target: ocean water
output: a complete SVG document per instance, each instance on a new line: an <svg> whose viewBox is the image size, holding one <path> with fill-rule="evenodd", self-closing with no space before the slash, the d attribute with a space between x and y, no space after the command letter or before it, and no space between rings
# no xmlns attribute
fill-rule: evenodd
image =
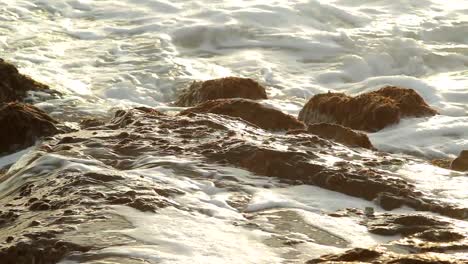
<svg viewBox="0 0 468 264"><path fill-rule="evenodd" d="M110 115L115 109L144 105L170 112L180 110L171 105L180 89L187 87L194 80L203 80L233 75L254 78L266 86L269 99L264 102L295 116L312 95L329 91L337 91L355 95L390 84L415 89L441 114L434 117L409 119L368 136L379 150L436 158L455 157L462 149L468 149L468 0L299 0L277 1L255 0L204 0L0 0L0 57L17 65L22 72L64 93L64 97L36 104L53 116L68 122L76 122L78 117ZM112 211L127 218L136 228L120 231L134 238L149 242L145 247L116 247L103 249L102 254L124 254L145 259L152 263L224 263L279 263L279 252L260 243L266 233L235 228L227 223L243 216L225 204L225 192L206 182L174 177L166 171L132 171L134 175L142 174L170 179L170 184L193 192L181 201L210 209L217 217L211 218L201 215L188 215L170 208L152 217L117 205ZM383 238L370 235L357 223L329 219L319 211L353 207L363 208L371 203L309 186L285 187L270 180L258 179L243 170L217 173L236 174L251 185L253 198L248 210L256 211L268 208L297 208L303 210L303 217L309 221L322 223L330 232L340 233L342 238L351 241L356 237L361 237L361 247L381 243ZM423 189L433 190L441 178L430 178L435 169L415 164L410 164L399 172L418 183ZM455 177L438 187L449 197L463 204L467 202L466 177ZM303 259L341 250L338 248L313 244L302 250L311 253ZM14 162L26 151L0 159L0 166ZM441 168L437 173L442 177L451 173ZM178 225L163 231L161 224L172 226L176 221ZM268 183L273 187L267 190L259 187ZM171 160L175 163L191 163L179 160ZM180 237L190 238L181 243Z"/></svg>
<svg viewBox="0 0 468 264"><path fill-rule="evenodd" d="M396 0L366 1L351 0L233 1L99 0L2 0L0 12L0 49L2 57L20 66L22 71L66 93L65 99L39 105L59 117L64 108L74 112L92 115L105 114L113 107L127 107L139 104L168 109L179 90L187 86L190 81L234 75L254 78L268 87L269 104L295 115L312 95L329 91L340 91L355 95L391 84L415 89L434 107L441 112L441 116L411 120L369 136L378 149L437 157L452 157L468 147L468 1L464 0Z"/></svg>

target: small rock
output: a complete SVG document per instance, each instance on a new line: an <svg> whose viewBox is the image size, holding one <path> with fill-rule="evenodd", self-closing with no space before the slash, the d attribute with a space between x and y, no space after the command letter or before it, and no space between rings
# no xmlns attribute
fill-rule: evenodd
<svg viewBox="0 0 468 264"><path fill-rule="evenodd" d="M461 171L468 171L468 150L463 150L458 157L454 160L452 162L450 166L450 167L452 170Z"/></svg>
<svg viewBox="0 0 468 264"><path fill-rule="evenodd" d="M0 153L10 153L33 145L38 138L45 136L53 135L59 132L56 126L57 122L49 116L43 111L31 105L20 103L7 103L9 104L0 105L0 127Z"/></svg>
<svg viewBox="0 0 468 264"><path fill-rule="evenodd" d="M219 100L214 100L203 103L195 107L182 111L179 115L188 115L191 113L211 113L225 115L233 117L238 117L259 127L268 130L281 130L300 129L304 129L304 124L292 116L275 109L264 106L254 101L245 99L217 99Z"/></svg>
<svg viewBox="0 0 468 264"><path fill-rule="evenodd" d="M302 130L292 131L287 134L295 134L305 132L316 135L323 138L327 139L352 147L360 147L370 149L374 148L366 134L361 132L355 131L351 129L337 124L323 123L319 123L315 124L309 124L306 130Z"/></svg>
<svg viewBox="0 0 468 264"><path fill-rule="evenodd" d="M229 77L225 78L216 79L205 81L193 82L190 87L181 94L175 104L178 106L192 106L211 100L219 99L238 98L252 99L253 100L267 99L265 88L255 81L248 78Z"/></svg>

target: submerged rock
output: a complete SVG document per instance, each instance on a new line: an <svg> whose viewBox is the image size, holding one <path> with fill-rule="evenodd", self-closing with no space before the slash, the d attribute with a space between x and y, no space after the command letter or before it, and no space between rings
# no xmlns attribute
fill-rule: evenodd
<svg viewBox="0 0 468 264"><path fill-rule="evenodd" d="M190 87L182 92L175 104L178 106L193 106L207 101L216 99L239 98L251 99L254 100L267 99L265 88L253 79L248 78L230 77L223 78L204 81L196 81L192 83Z"/></svg>
<svg viewBox="0 0 468 264"><path fill-rule="evenodd" d="M450 166L450 169L458 171L468 171L468 150L465 150L460 153L460 155L454 160L453 160Z"/></svg>
<svg viewBox="0 0 468 264"><path fill-rule="evenodd" d="M337 124L323 123L319 123L315 124L309 124L306 130L302 130L292 131L288 134L308 133L316 135L323 138L331 140L335 142L343 144L350 147L360 147L370 149L374 148L366 134L361 132L355 131L351 129Z"/></svg>
<svg viewBox="0 0 468 264"><path fill-rule="evenodd" d="M43 111L31 105L20 103L9 103L0 105L0 154L13 152L20 149L33 145L38 138L45 136L49 136L58 133L58 130L56 126L57 122Z"/></svg>
<svg viewBox="0 0 468 264"><path fill-rule="evenodd" d="M374 132L380 130L389 125L395 124L399 122L400 118L432 116L438 113L426 103L421 96L411 89L388 86L372 92L362 94L355 97L351 97L342 93L330 93L320 94L313 96L299 113L299 119L307 124L324 122L329 123L336 123L354 129Z"/></svg>
<svg viewBox="0 0 468 264"><path fill-rule="evenodd" d="M179 115L187 115L191 113L211 113L225 115L233 117L238 117L263 129L270 130L279 130L302 129L304 128L304 124L292 116L284 113L276 109L270 108L251 100L243 99L217 99L219 100L214 100L203 103L195 107L182 111Z"/></svg>
<svg viewBox="0 0 468 264"><path fill-rule="evenodd" d="M0 59L0 103L19 101L23 100L26 95L27 91L48 91L49 87L46 85L38 82L34 80L29 77L19 73L18 69L13 65L4 61L3 59Z"/></svg>

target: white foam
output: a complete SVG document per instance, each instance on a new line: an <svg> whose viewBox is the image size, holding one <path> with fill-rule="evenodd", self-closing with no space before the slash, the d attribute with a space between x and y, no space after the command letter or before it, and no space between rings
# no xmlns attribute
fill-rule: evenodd
<svg viewBox="0 0 468 264"><path fill-rule="evenodd" d="M261 231L252 231L234 226L221 220L196 213L185 212L172 208L162 209L156 214L146 214L130 208L121 206L115 206L116 213L125 217L136 227L128 230L114 230L134 238L138 241L144 242L145 246L120 246L106 248L95 253L106 254L136 257L151 261L170 263L185 263L189 262L200 263L218 263L222 262L237 263L279 263L280 259L272 249L261 243L261 239L269 236Z"/></svg>
<svg viewBox="0 0 468 264"><path fill-rule="evenodd" d="M377 149L394 152L403 152L416 154L420 156L435 157L454 157L460 153L460 151L468 148L468 117L454 117L440 115L428 118L410 118L401 120L399 124L388 127L376 133L367 134L371 141Z"/></svg>

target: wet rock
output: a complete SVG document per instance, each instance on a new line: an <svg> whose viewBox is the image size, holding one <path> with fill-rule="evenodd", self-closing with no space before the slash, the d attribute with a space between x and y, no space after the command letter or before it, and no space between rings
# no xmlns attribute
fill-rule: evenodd
<svg viewBox="0 0 468 264"><path fill-rule="evenodd" d="M372 249L356 248L347 251L341 254L335 254L325 255L319 258L307 261L307 264L324 263L336 264L341 263L368 263L391 264L447 264L464 263L455 257L449 258L443 254L437 255L439 254L399 254L387 251L383 249Z"/></svg>
<svg viewBox="0 0 468 264"><path fill-rule="evenodd" d="M466 239L466 236L462 234L453 231L447 230L428 230L423 232L416 235L414 236L416 237L426 241L435 242L449 242L458 241L464 239Z"/></svg>
<svg viewBox="0 0 468 264"><path fill-rule="evenodd" d="M393 235L401 235L406 236L430 230L442 230L446 229L451 226L449 223L430 216L424 215L392 215L384 214L375 219L371 220L366 224L368 228L369 232L380 235L392 236Z"/></svg>
<svg viewBox="0 0 468 264"><path fill-rule="evenodd" d="M90 250L90 248L67 242L60 241L54 238L40 237L26 242L22 241L7 247L0 247L0 258L2 263L7 264L29 264L34 263L41 264L58 263L65 256L71 252L86 252Z"/></svg>
<svg viewBox="0 0 468 264"><path fill-rule="evenodd" d="M397 208L400 208L405 203L403 199L392 194L383 192L378 195L376 199L377 204L379 204L383 209L388 210L393 210Z"/></svg>
<svg viewBox="0 0 468 264"><path fill-rule="evenodd" d="M452 161L451 159L432 159L434 160L430 160L430 163L435 166L446 169L450 169L450 168Z"/></svg>
<svg viewBox="0 0 468 264"><path fill-rule="evenodd" d="M295 134L305 132L313 134L323 138L327 139L352 147L360 147L370 149L374 149L367 135L361 132L355 131L351 129L337 124L323 123L319 123L315 124L309 124L306 130L302 130L292 131L288 134Z"/></svg>
<svg viewBox="0 0 468 264"><path fill-rule="evenodd" d="M333 93L319 94L312 97L299 114L299 119L307 124L324 122L329 123L336 123L354 129L374 132L382 129L387 126L398 123L400 118L432 116L438 113L426 103L421 96L411 89L389 86L376 91L362 94L355 97L351 97L342 93Z"/></svg>
<svg viewBox="0 0 468 264"><path fill-rule="evenodd" d="M12 102L17 101L21 101L26 95L27 91L45 91L49 89L47 85L37 82L29 77L19 73L18 69L13 65L0 58L0 103Z"/></svg>
<svg viewBox="0 0 468 264"><path fill-rule="evenodd" d="M164 114L154 109L145 107L139 107L132 110L134 111L129 111L119 110L115 112L114 116L111 120L107 126L108 127L112 129L123 128L131 124L137 124L138 126L138 121L134 119L134 113L144 113L145 118L147 119L151 119L159 116L164 115Z"/></svg>
<svg viewBox="0 0 468 264"><path fill-rule="evenodd" d="M319 259L306 262L309 264L316 263L322 263L328 261L342 261L346 262L361 261L368 261L373 260L381 256L381 253L373 250L361 248L357 248L345 252L344 254L333 256L335 255L329 255L323 256Z"/></svg>
<svg viewBox="0 0 468 264"><path fill-rule="evenodd" d="M373 169L367 166L371 153L367 152L361 157L358 149L350 149L307 133L289 135L273 134L253 126L246 126L246 121L225 115L216 115L188 112L179 116L149 115L138 110L116 113L116 121L112 119L111 124L119 123L123 116L132 117L130 122L125 121L125 127L115 126L116 132L102 138L102 146L108 146L117 156L112 157L114 162L109 164L119 169L132 169L132 162L128 159L150 152L162 155L175 155L179 157L195 158L202 157L207 161L242 168L259 175L275 177L291 184L309 184L372 201L389 210L404 205L419 210L430 211L461 219L468 217L468 209L426 197L409 182L388 172L388 165L401 166L405 163L400 159L395 159L390 156L374 156L375 163ZM336 158L342 156L345 152L354 158L328 164L321 156L330 154ZM118 137L124 131L130 135L123 139ZM242 102L246 99L222 99L218 101L231 100ZM119 160L118 155L124 156Z"/></svg>
<svg viewBox="0 0 468 264"><path fill-rule="evenodd" d="M264 106L251 100L241 99L221 99L217 100L214 100L203 103L195 107L182 111L179 115L188 115L191 113L211 113L225 115L233 117L237 117L266 130L279 130L300 129L304 129L304 124L293 117L278 110Z"/></svg>
<svg viewBox="0 0 468 264"><path fill-rule="evenodd" d="M453 160L450 166L450 167L452 170L461 171L468 171L468 150L465 150L460 153L460 155L454 160Z"/></svg>
<svg viewBox="0 0 468 264"><path fill-rule="evenodd" d="M56 126L57 122L41 110L33 106L21 103L7 103L9 104L0 105L0 128L0 153L9 153L33 145L38 138L45 136L50 136L59 132Z"/></svg>
<svg viewBox="0 0 468 264"><path fill-rule="evenodd" d="M87 129L95 127L103 126L106 123L102 120L101 120L94 118L89 118L87 119L81 120L79 124L82 129Z"/></svg>
<svg viewBox="0 0 468 264"><path fill-rule="evenodd" d="M86 173L82 176L95 180L103 182L109 182L113 181L124 180L124 177L118 175L104 174L104 173L88 172L90 173Z"/></svg>
<svg viewBox="0 0 468 264"><path fill-rule="evenodd" d="M197 81L192 83L190 87L182 92L175 104L178 106L193 106L211 100L219 99L238 98L252 99L253 100L267 99L265 88L254 80L248 78L230 77L223 78L204 81Z"/></svg>
<svg viewBox="0 0 468 264"><path fill-rule="evenodd" d="M22 239L29 245L41 245L38 240L62 238L69 242L88 243L95 249L118 245L125 246L140 243L119 233L97 232L96 229L117 230L132 228L129 222L119 217L119 223L124 222L124 227L108 225L111 214L111 205L116 205L120 208L130 207L139 211L158 214L161 208L170 206L175 210L199 212L212 215L210 210L191 207L179 202L187 199L173 200L173 196L185 194L172 185L170 178L150 175L153 168L162 173L170 170L170 174L194 180L213 181L215 187L245 193L235 184L237 178L220 177L211 167L223 165L243 168L261 176L277 177L281 184L309 184L373 201L379 200L383 208L394 208L394 201L416 209L442 213L464 219L468 211L445 201L440 201L419 190L404 178L396 177L387 167L396 168L404 164L404 159L357 148L349 148L307 133L294 134L274 133L247 124L242 119L219 114L192 113L176 116L165 115L151 109L136 109L127 111L118 111L113 120L103 126L91 130L87 129L57 136L46 140L45 145L54 146L66 145L71 150L55 155L38 149L23 158L24 169L18 171L13 167L4 177L22 177L26 172L28 181L15 181L16 186L5 196L0 197L0 227L9 232L0 232L0 253L7 252L10 247L17 246ZM380 214L377 210L372 214L356 213L364 225L375 233L404 235L406 240L414 236L414 240L428 244L431 240L457 239L456 231L440 218L423 217L410 215L396 216ZM285 218L284 214L279 217L273 217L269 222L278 223L277 229L284 228L285 233L278 233L280 239L273 239L268 242L283 247L294 247L295 243L308 243L307 239L287 235L290 230L302 231L306 226L297 222L290 214ZM326 244L347 246L347 241L322 231L324 240L313 239ZM231 205L242 210L247 206L250 196L230 200ZM410 255L392 255L392 260L410 261L424 259L419 253L416 258ZM59 251L58 256L69 258L74 247L65 245L71 251L42 247L47 251ZM461 248L465 240L461 239L457 243L446 247L437 246L437 250ZM174 155L178 159L191 161L189 166L174 161ZM110 234L111 239L103 242L96 237ZM89 235L83 237L83 224L88 224ZM357 258L374 257L366 252L357 254ZM372 169L365 165L370 159L376 162ZM414 242L409 249L424 250ZM12 234L15 238L10 244L4 243ZM37 159L48 166L35 166ZM309 228L311 237L319 228ZM387 257L379 256L373 259L387 261ZM291 225L284 225L284 219L290 219ZM431 244L423 249L432 250L435 246ZM40 221L39 225L29 225L35 220ZM70 232L79 236L75 241ZM18 256L9 252L8 257Z"/></svg>

